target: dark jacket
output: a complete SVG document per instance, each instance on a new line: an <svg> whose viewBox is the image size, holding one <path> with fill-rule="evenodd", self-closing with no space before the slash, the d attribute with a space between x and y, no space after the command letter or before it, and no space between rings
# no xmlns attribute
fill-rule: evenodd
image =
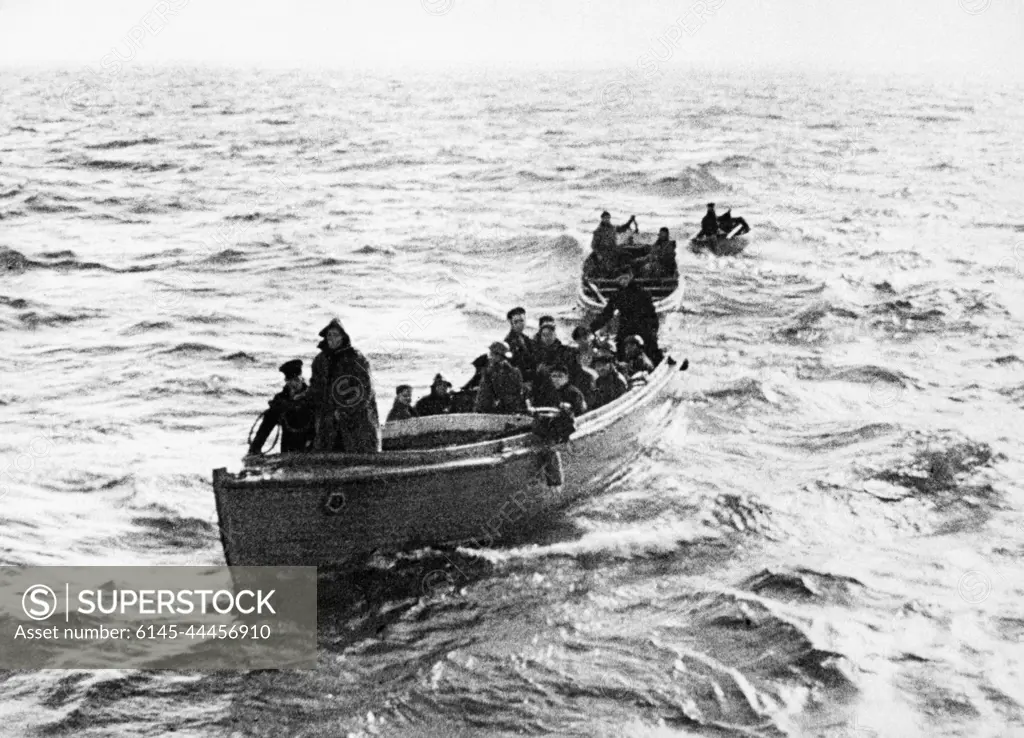
<svg viewBox="0 0 1024 738"><path fill-rule="evenodd" d="M718 234L718 219L712 210L709 210L701 221L701 233L698 235L705 235L712 236Z"/></svg>
<svg viewBox="0 0 1024 738"><path fill-rule="evenodd" d="M535 354L536 348L535 341L524 333L520 333L510 330L504 341L509 346L512 356L509 363L520 370L524 381L532 381L536 373L537 363Z"/></svg>
<svg viewBox="0 0 1024 738"><path fill-rule="evenodd" d="M275 426L281 425L281 452L285 453L306 450L313 439L315 427L314 415L305 398L293 395L286 384L285 387L270 400L262 421L250 446L249 453L253 454L260 453L267 439ZM295 395L300 395L308 389L304 381L302 387Z"/></svg>
<svg viewBox="0 0 1024 738"><path fill-rule="evenodd" d="M605 405L613 401L627 392L629 388L628 382L618 370L613 370L610 374L603 376L599 375L595 383L595 390L593 403L591 405L591 409L596 409Z"/></svg>
<svg viewBox="0 0 1024 738"><path fill-rule="evenodd" d="M432 392L416 403L415 409L419 416L427 416L450 413L452 409L452 405L453 399L451 393L442 397Z"/></svg>
<svg viewBox="0 0 1024 738"><path fill-rule="evenodd" d="M580 357L580 350L578 346L567 346L564 353L565 363L569 373L569 382L581 391L589 407L592 405L596 376L596 372L583 366Z"/></svg>
<svg viewBox="0 0 1024 738"><path fill-rule="evenodd" d="M508 414L525 413L526 409L522 373L508 362L504 361L486 368L475 402L474 412Z"/></svg>
<svg viewBox="0 0 1024 738"><path fill-rule="evenodd" d="M556 389L550 379L546 378L538 382L533 392L532 402L535 407L558 407L563 403L568 403L571 407L574 415L579 416L586 412L587 404L582 392L571 383L567 383L560 389Z"/></svg>
<svg viewBox="0 0 1024 738"><path fill-rule="evenodd" d="M609 322L618 310L619 316L618 337L620 346L625 338L630 335L640 335L647 342L649 336L656 336L658 331L658 317L652 298L634 281L611 296L601 314L590 324L591 332L597 331Z"/></svg>
<svg viewBox="0 0 1024 738"><path fill-rule="evenodd" d="M399 401L396 396L392 407L386 419L386 422L399 421L419 417L418 408L414 408Z"/></svg>
<svg viewBox="0 0 1024 738"><path fill-rule="evenodd" d="M615 226L610 223L606 224L600 223L593 233L591 249L594 253L601 254L610 254L616 252L619 248L617 238L617 234L627 231L630 227L629 223L618 226Z"/></svg>
<svg viewBox="0 0 1024 738"><path fill-rule="evenodd" d="M556 338L550 345L545 345L542 341L538 341L535 345L535 356L539 373L544 366L548 371L554 366L561 363L567 363L569 359L567 347Z"/></svg>
<svg viewBox="0 0 1024 738"><path fill-rule="evenodd" d="M352 347L348 334L343 331L342 345L333 351L328 348L326 339L319 344L321 353L313 359L309 394L316 414L316 435L313 448L318 451L339 451L349 453L372 453L381 451L381 439L376 399L372 383L369 362L363 354Z"/></svg>
<svg viewBox="0 0 1024 738"><path fill-rule="evenodd" d="M619 369L624 373L626 377L630 377L639 372L654 372L654 367L652 361L645 353L641 352L634 357L625 359L620 364Z"/></svg>
<svg viewBox="0 0 1024 738"><path fill-rule="evenodd" d="M651 263L654 264L661 277L669 278L677 274L676 249L676 242L673 240L658 240L652 245L651 252Z"/></svg>

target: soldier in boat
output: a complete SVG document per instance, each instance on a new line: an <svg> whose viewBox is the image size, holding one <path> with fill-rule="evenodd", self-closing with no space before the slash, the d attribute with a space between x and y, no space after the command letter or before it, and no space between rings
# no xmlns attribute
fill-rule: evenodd
<svg viewBox="0 0 1024 738"><path fill-rule="evenodd" d="M649 255L640 263L640 273L644 278L669 279L677 276L678 272L676 258L676 242L669 239L669 229L663 226L659 231L658 238L651 247Z"/></svg>
<svg viewBox="0 0 1024 738"><path fill-rule="evenodd" d="M420 417L450 413L452 409L453 398L451 393L452 383L447 381L440 373L433 378L430 394L420 399L416 404L415 409Z"/></svg>
<svg viewBox="0 0 1024 738"><path fill-rule="evenodd" d="M574 415L578 417L587 411L587 404L582 392L569 381L569 370L563 363L551 367L549 374L539 381L533 393L532 401L533 407L561 407L567 404Z"/></svg>
<svg viewBox="0 0 1024 738"><path fill-rule="evenodd" d="M482 381L484 372L489 362L488 354L482 354L473 360L474 375L459 391L452 394L451 413L472 413L478 389Z"/></svg>
<svg viewBox="0 0 1024 738"><path fill-rule="evenodd" d="M615 227L611 221L611 215L607 210L601 213L601 220L599 226L594 230L591 245L591 254L584 263L583 273L586 278L602 278L612 274L619 268L622 257L622 252L618 245L617 235L626 231L635 221L635 214L624 224Z"/></svg>
<svg viewBox="0 0 1024 738"><path fill-rule="evenodd" d="M625 337L636 335L641 338L644 351L655 365L661 361L661 352L658 346L659 319L652 298L635 280L632 269L628 269L618 277L619 290L611 296L602 312L589 326L590 330L596 332L609 322L617 311L619 315L617 357L621 360L625 358Z"/></svg>
<svg viewBox="0 0 1024 738"><path fill-rule="evenodd" d="M419 417L418 408L413 409L412 402L412 389L410 385L404 384L396 387L396 395L391 409L386 419L386 422L393 422Z"/></svg>
<svg viewBox="0 0 1024 738"><path fill-rule="evenodd" d="M715 212L715 203L708 203L707 208L707 212L701 222L701 232L695 237L699 239L708 238L716 238L719 232L719 222Z"/></svg>
<svg viewBox="0 0 1024 738"><path fill-rule="evenodd" d="M533 382L536 370L535 348L534 341L525 333L526 317L526 310L522 307L515 307L506 314L510 325L510 330L505 340L513 354L511 364L520 370L525 382Z"/></svg>
<svg viewBox="0 0 1024 738"><path fill-rule="evenodd" d="M718 228L725 234L730 234L735 227L740 226L740 229L736 235L743 235L749 232L750 228L746 221L741 217L732 217L731 208L722 215L718 217Z"/></svg>
<svg viewBox="0 0 1024 738"><path fill-rule="evenodd" d="M598 375L595 385L594 399L590 406L592 410L599 408L617 399L629 390L629 385L626 379L619 371L615 364L612 355L601 353L594 358L594 366Z"/></svg>
<svg viewBox="0 0 1024 738"><path fill-rule="evenodd" d="M626 377L632 377L639 373L649 373L654 371L654 366L649 357L643 352L644 342L639 335L630 335L624 341L624 360L619 364L619 368Z"/></svg>
<svg viewBox="0 0 1024 738"><path fill-rule="evenodd" d="M520 371L508 362L512 355L507 343L496 341L489 346L489 363L484 372L474 407L474 412L483 413L514 414L522 414L526 412L526 408L523 379Z"/></svg>
<svg viewBox="0 0 1024 738"><path fill-rule="evenodd" d="M285 384L281 392L277 393L269 402L268 410L263 414L261 424L249 447L249 454L260 454L267 439L275 426L281 425L281 453L306 451L313 439L314 431L314 418L304 396L308 388L302 377L302 360L295 359L284 363L278 368L285 376Z"/></svg>
<svg viewBox="0 0 1024 738"><path fill-rule="evenodd" d="M314 450L353 453L376 453L381 451L381 439L378 415L369 362L364 355L353 347L350 337L335 317L319 334L324 339L318 346L321 352L313 361L309 395L315 408L316 424Z"/></svg>
<svg viewBox="0 0 1024 738"><path fill-rule="evenodd" d="M593 335L586 326L581 325L574 328L572 335L574 343L566 347L565 354L565 362L569 372L570 383L577 387L583 394L588 406L592 404L596 371L592 368L595 351L593 344Z"/></svg>
<svg viewBox="0 0 1024 738"><path fill-rule="evenodd" d="M538 380L549 372L551 367L557 364L565 363L568 359L567 355L568 349L557 337L554 319L546 315L547 321L543 318L536 345L537 375Z"/></svg>

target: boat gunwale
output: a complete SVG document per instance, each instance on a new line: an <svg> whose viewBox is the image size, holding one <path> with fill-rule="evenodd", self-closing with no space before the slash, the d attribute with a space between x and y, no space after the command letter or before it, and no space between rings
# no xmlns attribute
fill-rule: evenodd
<svg viewBox="0 0 1024 738"><path fill-rule="evenodd" d="M439 448L386 451L376 454L314 453L279 455L265 459L236 473L230 473L224 467L214 471L214 486L238 488L290 486L342 481L351 482L397 476L402 477L490 465L501 465L521 455L543 451L553 445L570 445L585 442L588 437L604 430L658 396L679 370L679 365L672 357L666 357L650 376L646 386L628 392L609 404L580 416L576 430L565 444L547 444L528 431L504 438ZM285 477L265 476L284 470Z"/></svg>

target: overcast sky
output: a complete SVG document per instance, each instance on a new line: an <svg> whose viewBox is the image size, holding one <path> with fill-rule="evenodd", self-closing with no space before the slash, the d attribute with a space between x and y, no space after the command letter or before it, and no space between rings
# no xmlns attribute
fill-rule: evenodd
<svg viewBox="0 0 1024 738"><path fill-rule="evenodd" d="M951 70L972 74L1024 75L1024 8L1022 0L587 0L255 0L0 0L0 64L76 62L96 67L116 53L131 66L174 61L269 65L398 66L420 63L535 63L553 66L735 65L851 68L870 72Z"/></svg>

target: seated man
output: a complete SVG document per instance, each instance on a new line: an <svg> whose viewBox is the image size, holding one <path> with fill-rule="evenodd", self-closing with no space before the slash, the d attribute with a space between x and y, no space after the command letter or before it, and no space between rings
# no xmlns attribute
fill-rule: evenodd
<svg viewBox="0 0 1024 738"><path fill-rule="evenodd" d="M537 363L537 379L541 378L553 365L565 363L567 356L567 349L556 336L556 327L552 318L549 322L542 322L541 328L538 334L538 340L535 346L535 355Z"/></svg>
<svg viewBox="0 0 1024 738"><path fill-rule="evenodd" d="M516 414L526 414L526 409L523 380L520 371L508 362L512 355L507 343L496 341L489 346L489 363L484 372L474 406L474 412L481 413Z"/></svg>
<svg viewBox="0 0 1024 738"><path fill-rule="evenodd" d="M669 239L669 228L662 227L659 231L658 239L651 247L650 253L641 264L641 275L647 278L666 279L679 276L676 261L676 242Z"/></svg>
<svg viewBox="0 0 1024 738"><path fill-rule="evenodd" d="M451 413L453 399L450 391L453 385L440 374L436 374L432 382L431 392L416 403L415 410L420 417Z"/></svg>
<svg viewBox="0 0 1024 738"><path fill-rule="evenodd" d="M743 218L739 217L735 218L731 216L731 208L722 215L718 217L718 225L722 232L727 235L731 233L733 229L739 226L740 228L736 235L742 235L750 231L750 227Z"/></svg>
<svg viewBox="0 0 1024 738"><path fill-rule="evenodd" d="M307 450L314 437L314 415L307 402L308 398L304 396L308 388L302 377L302 361L297 359L286 362L278 368L285 376L285 387L271 399L260 426L249 447L249 454L260 454L267 439L275 426L280 425L282 429L281 440L281 453Z"/></svg>
<svg viewBox="0 0 1024 738"><path fill-rule="evenodd" d="M591 409L596 409L613 401L627 392L629 388L627 381L618 370L613 362L613 357L605 353L601 353L594 358L594 366L598 374L595 384L594 397Z"/></svg>
<svg viewBox="0 0 1024 738"><path fill-rule="evenodd" d="M619 368L627 378L642 372L650 373L654 371L654 366L650 359L643 351L644 345L643 339L637 335L631 335L626 338L624 344L624 359L619 363Z"/></svg>
<svg viewBox="0 0 1024 738"><path fill-rule="evenodd" d="M412 389L410 385L403 384L396 387L396 395L391 409L386 419L386 422L394 422L418 417L418 413L412 406Z"/></svg>
<svg viewBox="0 0 1024 738"><path fill-rule="evenodd" d="M507 312L507 316L510 326L510 330L505 339L513 355L510 363L521 371L525 383L533 380L536 368L534 340L525 334L526 316L526 310L522 307L516 307Z"/></svg>
<svg viewBox="0 0 1024 738"><path fill-rule="evenodd" d="M472 365L475 371L473 377L462 387L461 392L475 392L479 387L483 378L484 371L489 364L489 358L488 354L482 354L472 361Z"/></svg>
<svg viewBox="0 0 1024 738"><path fill-rule="evenodd" d="M532 401L533 407L560 407L566 403L576 417L586 412L587 406L585 399L581 391L570 383L568 368L561 363L551 368L548 377L539 380L533 394Z"/></svg>

